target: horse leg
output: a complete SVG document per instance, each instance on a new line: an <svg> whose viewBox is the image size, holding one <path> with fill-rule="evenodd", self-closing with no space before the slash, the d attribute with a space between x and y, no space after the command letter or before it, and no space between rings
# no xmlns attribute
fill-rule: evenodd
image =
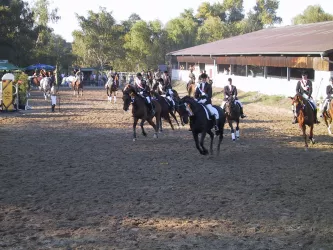
<svg viewBox="0 0 333 250"><path fill-rule="evenodd" d="M232 141L235 142L235 133L232 122L233 121L229 120L228 121L231 131L231 133Z"/></svg>
<svg viewBox="0 0 333 250"><path fill-rule="evenodd" d="M239 118L236 122L236 139L238 140L240 138L239 125Z"/></svg>
<svg viewBox="0 0 333 250"><path fill-rule="evenodd" d="M162 119L160 116L158 129L161 134L163 132L162 123Z"/></svg>
<svg viewBox="0 0 333 250"><path fill-rule="evenodd" d="M153 127L155 132L154 134L154 138L158 138L158 126L160 126L158 123L158 119L156 116L156 120L157 124L155 126L155 124L152 119L153 118L147 119L147 120L149 124ZM161 119L160 117L159 119Z"/></svg>
<svg viewBox="0 0 333 250"><path fill-rule="evenodd" d="M204 154L204 151L201 150L199 143L198 133L196 133L193 131L192 130L193 137L195 141L196 147L200 153L201 154L205 155Z"/></svg>
<svg viewBox="0 0 333 250"><path fill-rule="evenodd" d="M217 152L218 156L220 153L220 146L222 142L223 138L224 128L224 126L220 126L219 141L218 140Z"/></svg>
<svg viewBox="0 0 333 250"><path fill-rule="evenodd" d="M141 121L140 126L142 131L142 135L146 137L147 135L147 134L144 129L143 124L144 126L145 119L141 119Z"/></svg>
<svg viewBox="0 0 333 250"><path fill-rule="evenodd" d="M136 128L138 120L138 118L134 118L133 125L133 141L136 141Z"/></svg>
<svg viewBox="0 0 333 250"><path fill-rule="evenodd" d="M210 154L213 155L213 145L214 133L210 130L207 131L207 132L210 136Z"/></svg>
<svg viewBox="0 0 333 250"><path fill-rule="evenodd" d="M206 132L202 132L201 135L200 142L200 146L201 146L203 150L203 154L206 155L209 153L208 151L204 146L204 141L206 134Z"/></svg>
<svg viewBox="0 0 333 250"><path fill-rule="evenodd" d="M315 139L313 137L313 129L314 125L311 125L310 127L309 138L312 144L315 144Z"/></svg>
<svg viewBox="0 0 333 250"><path fill-rule="evenodd" d="M169 114L173 117L177 124L178 128L180 127L179 124L179 123L176 117L174 112L170 111Z"/></svg>
<svg viewBox="0 0 333 250"><path fill-rule="evenodd" d="M305 143L305 147L307 150L308 146L307 139L306 130L306 126L307 125L304 124L300 125L303 135L303 136Z"/></svg>
<svg viewBox="0 0 333 250"><path fill-rule="evenodd" d="M174 129L173 124L172 124L169 113L167 115L167 120L169 123L172 129L173 131Z"/></svg>
<svg viewBox="0 0 333 250"><path fill-rule="evenodd" d="M81 98L83 95L83 87L81 87Z"/></svg>

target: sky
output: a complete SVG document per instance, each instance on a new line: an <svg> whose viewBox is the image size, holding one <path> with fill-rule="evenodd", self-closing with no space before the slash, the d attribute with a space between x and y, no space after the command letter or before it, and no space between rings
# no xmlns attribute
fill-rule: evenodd
<svg viewBox="0 0 333 250"><path fill-rule="evenodd" d="M68 42L73 42L72 31L80 29L75 13L81 16L87 17L89 9L95 12L99 12L99 7L106 7L107 11L112 11L113 16L118 23L123 20L127 20L132 13L138 14L143 20L148 21L158 19L164 24L171 19L178 17L182 13L184 9L192 8L195 13L202 2L208 2L213 3L218 2L222 2L222 0L173 0L166 1L150 0L95 0L91 1L71 0L49 0L51 9L58 8L58 15L62 18L55 24L50 24L56 34L60 35ZM314 5L318 4L328 13L333 14L333 0L280 0L279 8L277 13L283 20L281 24L283 26L291 24L291 19L297 15L302 13L309 5ZM256 0L244 0L244 9L245 14L254 7ZM27 2L31 3L35 0L26 0Z"/></svg>

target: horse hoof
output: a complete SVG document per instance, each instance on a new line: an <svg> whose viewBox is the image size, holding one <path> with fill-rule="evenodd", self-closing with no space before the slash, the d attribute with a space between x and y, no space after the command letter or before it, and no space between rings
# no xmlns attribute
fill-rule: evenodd
<svg viewBox="0 0 333 250"><path fill-rule="evenodd" d="M136 140L136 138L133 138L133 142L137 141Z"/></svg>
<svg viewBox="0 0 333 250"><path fill-rule="evenodd" d="M304 147L306 148L303 150L308 151L308 147Z"/></svg>
<svg viewBox="0 0 333 250"><path fill-rule="evenodd" d="M237 140L233 139L231 140L234 142Z"/></svg>

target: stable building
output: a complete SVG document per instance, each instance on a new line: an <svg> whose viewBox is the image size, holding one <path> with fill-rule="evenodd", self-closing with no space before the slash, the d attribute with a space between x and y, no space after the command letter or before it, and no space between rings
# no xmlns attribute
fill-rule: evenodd
<svg viewBox="0 0 333 250"><path fill-rule="evenodd" d="M301 72L305 69L308 73L308 78L313 81L313 98L319 99L325 96L325 90L330 76L333 76L333 21L326 22L270 28L209 43L180 50L168 53L169 63L172 67L172 79L188 81L189 68L194 66L197 78L204 69L213 80L215 87L222 87L227 83L227 79L231 77L235 85L240 89L244 91L257 91L264 94L289 96L295 94L296 83L301 77Z"/></svg>

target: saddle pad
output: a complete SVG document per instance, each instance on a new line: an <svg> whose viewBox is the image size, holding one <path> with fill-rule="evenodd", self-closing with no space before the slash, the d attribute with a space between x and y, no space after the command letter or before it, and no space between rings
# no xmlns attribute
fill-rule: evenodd
<svg viewBox="0 0 333 250"><path fill-rule="evenodd" d="M210 115L210 113L208 109L202 104L200 104L204 109L206 114L206 118L209 120L211 120Z"/></svg>
<svg viewBox="0 0 333 250"><path fill-rule="evenodd" d="M311 101L308 100L308 102L313 111L315 110L315 108L313 104L312 105Z"/></svg>

